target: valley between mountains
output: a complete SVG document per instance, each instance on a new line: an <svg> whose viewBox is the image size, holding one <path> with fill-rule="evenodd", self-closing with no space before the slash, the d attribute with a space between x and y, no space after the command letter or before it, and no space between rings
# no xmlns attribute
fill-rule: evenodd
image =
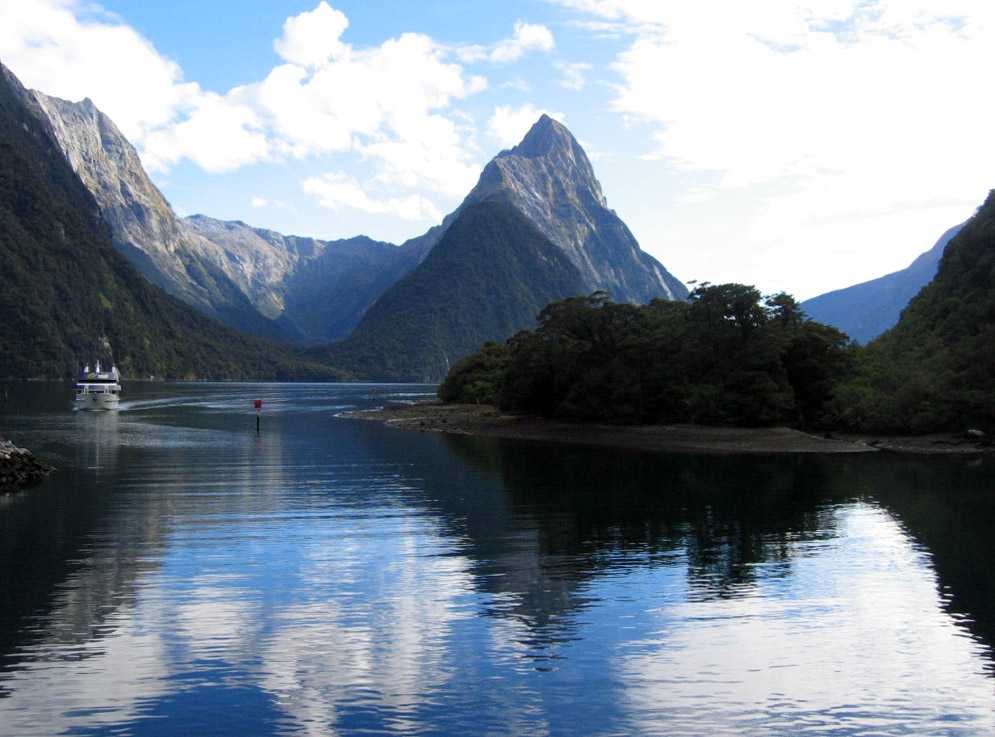
<svg viewBox="0 0 995 737"><path fill-rule="evenodd" d="M632 232L609 206L587 154L565 126L543 114L516 147L499 152L483 169L476 184L452 213L426 232L397 245L361 236L331 241L295 236L199 214L180 218L143 169L139 155L112 120L87 99L75 103L24 88L10 70L0 66L3 101L2 237L0 378L50 378L72 376L82 363L99 357L116 363L129 378L441 381L455 366L489 342L499 343L537 326L537 316L556 301L599 294L619 305L688 301L689 289L660 262L642 250ZM799 306L812 319L843 331L857 343L870 343L897 324L908 303L935 277L948 247L965 226L953 227L905 270L808 300ZM663 354L676 355L680 345L660 345ZM861 418L878 411L864 407Z"/></svg>
<svg viewBox="0 0 995 737"><path fill-rule="evenodd" d="M292 236L200 214L181 219L148 177L133 146L91 101L68 102L22 87L9 69L3 70L12 108L34 120L43 149L52 143L92 198L114 250L154 288L235 331L270 341L297 363L326 365L333 374L358 378L439 381L451 365L487 340L502 340L534 324L535 315L551 300L603 291L619 302L644 303L654 299L686 299L688 289L653 257L643 251L626 225L609 206L586 153L566 128L544 114L516 147L499 153L483 170L478 182L459 207L434 228L397 246L361 236L331 241ZM63 349L30 358L33 375L65 375L73 356L95 351L108 353L132 374L147 363L118 357L136 349L106 335L78 335ZM203 363L176 368L142 369L141 373L217 378ZM71 288L87 292L93 285L77 283ZM113 303L109 311L123 317Z"/></svg>

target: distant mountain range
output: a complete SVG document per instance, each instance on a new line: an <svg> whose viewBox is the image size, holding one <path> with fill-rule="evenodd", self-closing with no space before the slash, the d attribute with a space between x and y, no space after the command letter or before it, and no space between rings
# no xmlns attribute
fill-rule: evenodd
<svg viewBox="0 0 995 737"><path fill-rule="evenodd" d="M655 259L642 251L626 225L609 208L586 154L564 126L544 115L516 148L502 152L485 167L479 181L455 212L424 234L397 246L364 237L329 241L285 235L238 222L224 222L202 215L180 219L143 170L137 153L108 117L89 101L68 102L30 90L23 102L43 121L68 162L95 199L110 230L115 249L157 287L236 330L304 345L319 345L350 339L334 349L314 349L312 356L344 361L357 375L381 378L441 378L449 364L476 348L480 339L502 339L532 324L535 315L549 299L605 289L616 301L645 302L655 298L684 299L688 290ZM504 265L479 285L479 295L453 288L455 273L475 273L491 262ZM429 263L427 259L444 241L445 249ZM445 237L458 222L457 236Z"/></svg>
<svg viewBox="0 0 995 737"><path fill-rule="evenodd" d="M115 250L101 207L71 167L49 118L38 110L38 99L25 90L10 72L0 64L0 347L0 377L9 378L73 376L82 364L98 360L114 361L125 375L189 378L335 379L344 374L302 359L290 349L236 332L167 295L145 278Z"/></svg>
<svg viewBox="0 0 995 737"><path fill-rule="evenodd" d="M947 245L963 228L965 224L959 224L947 230L930 250L920 255L905 269L865 282L818 296L803 302L801 306L812 320L839 328L859 343L867 343L895 325L898 321L901 313L915 295L933 279Z"/></svg>

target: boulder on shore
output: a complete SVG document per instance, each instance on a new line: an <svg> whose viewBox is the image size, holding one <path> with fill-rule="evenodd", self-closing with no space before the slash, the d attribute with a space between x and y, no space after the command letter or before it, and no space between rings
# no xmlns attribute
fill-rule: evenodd
<svg viewBox="0 0 995 737"><path fill-rule="evenodd" d="M15 446L12 442L0 438L0 494L8 494L38 483L47 477L54 469L36 458L29 450Z"/></svg>

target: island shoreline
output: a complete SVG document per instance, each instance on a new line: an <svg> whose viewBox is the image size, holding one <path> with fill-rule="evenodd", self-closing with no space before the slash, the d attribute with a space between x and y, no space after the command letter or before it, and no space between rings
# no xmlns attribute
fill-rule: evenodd
<svg viewBox="0 0 995 737"><path fill-rule="evenodd" d="M414 403L391 403L377 409L346 412L341 416L368 421L377 421L396 429L423 432L431 432L670 453L739 454L853 454L887 452L920 455L951 456L974 456L993 452L991 448L968 442L949 434L911 437L840 434L817 435L786 427L743 428L683 424L633 426L557 421L534 416L506 414L489 405L449 404L436 400Z"/></svg>

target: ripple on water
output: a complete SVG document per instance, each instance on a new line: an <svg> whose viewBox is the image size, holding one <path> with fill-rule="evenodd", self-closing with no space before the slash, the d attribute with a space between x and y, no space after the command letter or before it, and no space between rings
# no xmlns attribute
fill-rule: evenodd
<svg viewBox="0 0 995 737"><path fill-rule="evenodd" d="M119 413L69 413L40 396L36 409L2 417L15 432L66 459L47 486L0 507L0 580L8 597L0 616L0 735L103 734L307 734L986 735L995 733L995 692L991 673L992 575L985 469L878 459L760 459L659 457L408 433L334 417L341 410L430 395L428 388L333 385L135 385ZM263 433L255 436L250 400L264 398Z"/></svg>

